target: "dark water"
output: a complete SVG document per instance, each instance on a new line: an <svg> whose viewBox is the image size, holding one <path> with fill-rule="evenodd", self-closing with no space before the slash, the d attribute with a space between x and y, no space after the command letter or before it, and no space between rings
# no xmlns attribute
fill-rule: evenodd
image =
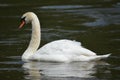
<svg viewBox="0 0 120 80"><path fill-rule="evenodd" d="M120 1L118 0L51 0L53 1L47 0L22 0L24 1L18 0L0 0L0 80L119 80L120 78L120 23ZM26 48L29 42L31 30L31 25L27 25L21 30L17 29L20 23L20 17L21 17L23 13L27 12L28 11L32 11L36 13L41 21L42 29L42 42L41 46L51 41L59 39L69 39L76 40L82 42L82 45L98 54L103 54L112 53L112 55L107 59L103 61L95 62L77 62L65 64L66 63L60 63L38 62L34 62L24 63L22 62L20 57Z"/></svg>

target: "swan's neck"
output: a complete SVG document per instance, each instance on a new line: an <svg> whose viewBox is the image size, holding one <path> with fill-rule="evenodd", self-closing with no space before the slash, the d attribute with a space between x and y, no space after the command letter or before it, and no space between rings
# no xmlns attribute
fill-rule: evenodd
<svg viewBox="0 0 120 80"><path fill-rule="evenodd" d="M30 42L28 47L22 56L22 59L29 59L37 50L40 44L41 37L40 28L40 23L37 17L38 16L34 17L31 23L32 23L32 34Z"/></svg>
<svg viewBox="0 0 120 80"><path fill-rule="evenodd" d="M28 50L32 51L34 53L38 48L40 44L40 35L41 37L40 30L40 24L38 20L38 18L32 21L32 34L30 43L27 49Z"/></svg>

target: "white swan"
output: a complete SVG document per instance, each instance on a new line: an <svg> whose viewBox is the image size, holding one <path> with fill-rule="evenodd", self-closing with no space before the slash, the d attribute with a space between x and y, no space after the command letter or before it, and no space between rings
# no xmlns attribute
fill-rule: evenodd
<svg viewBox="0 0 120 80"><path fill-rule="evenodd" d="M49 43L45 45L38 50L37 50L40 44L41 36L41 32L40 23L37 16L36 17L35 13L31 12L29 12L25 13L22 17L21 22L22 22L19 28L22 28L25 23L32 23L32 35L30 43L28 47L24 53L23 52L22 59L24 61L35 60L42 61L46 61L61 62L65 62L80 61L84 61L99 60L107 57L111 55L110 54L104 55L98 55L97 57L96 53L93 52L81 46L81 43L79 42L65 39L61 40L57 40Z"/></svg>

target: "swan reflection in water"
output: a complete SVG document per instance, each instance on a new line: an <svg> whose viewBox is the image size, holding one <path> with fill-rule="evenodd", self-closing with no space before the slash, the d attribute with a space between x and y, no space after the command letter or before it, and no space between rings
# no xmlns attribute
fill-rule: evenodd
<svg viewBox="0 0 120 80"><path fill-rule="evenodd" d="M41 80L41 76L40 71L36 66L36 62L31 62L27 63L24 63L22 67L24 68L24 71L26 75L25 74L25 79L36 80Z"/></svg>
<svg viewBox="0 0 120 80"><path fill-rule="evenodd" d="M107 65L109 64L101 61L97 61L99 62L80 62L64 63L56 63L40 62L31 62L25 63L23 64L24 72L28 74L24 76L26 77L24 78L28 79L30 78L32 80L40 80L41 78L41 76L52 77L57 77L61 78L66 77L72 77L87 78L91 78L95 76L91 76L96 73L96 67L94 66L99 65Z"/></svg>

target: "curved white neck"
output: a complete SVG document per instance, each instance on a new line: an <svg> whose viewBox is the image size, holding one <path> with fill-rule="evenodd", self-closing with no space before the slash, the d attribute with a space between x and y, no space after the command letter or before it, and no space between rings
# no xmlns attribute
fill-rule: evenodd
<svg viewBox="0 0 120 80"><path fill-rule="evenodd" d="M40 40L41 36L40 31L40 24L38 18L34 18L32 22L32 34L30 43L27 49L29 49L33 51L34 52L37 50L40 44Z"/></svg>
<svg viewBox="0 0 120 80"><path fill-rule="evenodd" d="M33 54L33 52L34 54L37 50L40 44L41 36L40 30L41 31L40 27L40 23L37 17L38 16L35 16L32 21L31 24L32 22L32 34L30 42L28 47L22 56L23 59L29 59L31 55L32 57Z"/></svg>

